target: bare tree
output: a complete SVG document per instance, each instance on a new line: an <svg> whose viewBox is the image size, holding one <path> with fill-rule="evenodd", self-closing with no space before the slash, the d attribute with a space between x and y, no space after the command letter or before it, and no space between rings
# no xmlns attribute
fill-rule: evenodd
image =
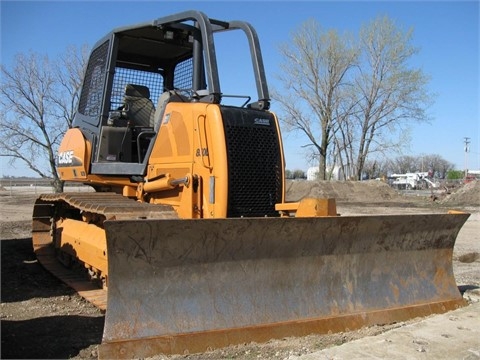
<svg viewBox="0 0 480 360"><path fill-rule="evenodd" d="M319 158L319 179L325 180L327 175L326 166L326 160L328 153L328 148L332 140L336 125L340 118L344 116L342 102L345 98L341 96L342 92L342 87L346 85L345 78L348 71L356 63L357 51L351 44L349 36L338 34L335 30L325 31L312 19L303 24L296 32L292 34L291 42L281 45L280 50L284 61L281 65L282 73L279 77L286 91L273 91L273 97L279 104L283 113L280 118L287 131L300 131L305 134L309 142L308 146L313 146L313 151Z"/></svg>
<svg viewBox="0 0 480 360"><path fill-rule="evenodd" d="M33 53L25 54L17 54L14 65L11 69L1 65L2 80L0 88L0 111L1 115L0 156L8 157L11 163L18 161L42 177L53 178L52 185L55 191L59 192L63 190L63 182L59 179L56 169L56 151L63 135L72 122L83 77L83 70L87 60L87 49L85 45L81 50L71 47L56 61L50 61L48 57Z"/></svg>
<svg viewBox="0 0 480 360"><path fill-rule="evenodd" d="M429 121L426 111L431 102L431 98L426 89L428 79L420 69L416 69L409 65L409 59L419 51L411 45L412 31L403 32L387 17L382 17L374 20L362 28L360 32L360 45L362 52L362 59L353 89L357 99L356 111L352 112L351 121L355 122L354 128L356 129L358 142L354 144L357 152L356 163L357 179L361 179L367 157L371 153L380 151L385 152L392 149L399 150L408 143L409 126L413 122Z"/></svg>
<svg viewBox="0 0 480 360"><path fill-rule="evenodd" d="M387 16L376 19L361 28L358 42L354 42L349 34L339 35L336 30L323 31L314 20L306 21L293 35L289 43L283 44L280 50L283 60L280 77L283 87L283 91L273 91L273 97L280 105L279 117L286 131L299 131L305 134L308 140L307 144L319 158L319 179L326 179L327 159L330 167L339 166L346 177L361 179L368 156L377 152L385 154L392 150L399 151L409 143L409 125L414 122L428 121L426 110L433 99L426 89L428 79L422 71L409 65L410 58L419 51L411 45L412 31L403 32Z"/></svg>

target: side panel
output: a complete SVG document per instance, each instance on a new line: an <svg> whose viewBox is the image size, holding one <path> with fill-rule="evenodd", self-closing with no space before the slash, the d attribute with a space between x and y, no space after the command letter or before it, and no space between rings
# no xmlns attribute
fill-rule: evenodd
<svg viewBox="0 0 480 360"><path fill-rule="evenodd" d="M189 176L189 184L176 186L169 189L160 189L147 194L151 202L173 205L181 218L201 217L225 217L227 205L227 182L228 184L226 149L223 128L223 122L218 105L199 103L190 103L172 102L167 105L148 165L147 179L151 186L146 184L149 189L155 188L154 183L161 183L162 178L182 179ZM194 210L197 206L201 209Z"/></svg>
<svg viewBox="0 0 480 360"><path fill-rule="evenodd" d="M58 151L57 168L61 179L65 181L71 180L76 181L86 179L89 171L91 152L91 144L84 137L81 131L76 128L69 129L62 140L61 144Z"/></svg>
<svg viewBox="0 0 480 360"><path fill-rule="evenodd" d="M193 106L189 103L172 103L167 104L149 161L148 168L148 179L154 179L164 174L167 167L176 169L177 165L173 166L167 164L191 164L193 159L194 133L194 120L193 115L194 111Z"/></svg>

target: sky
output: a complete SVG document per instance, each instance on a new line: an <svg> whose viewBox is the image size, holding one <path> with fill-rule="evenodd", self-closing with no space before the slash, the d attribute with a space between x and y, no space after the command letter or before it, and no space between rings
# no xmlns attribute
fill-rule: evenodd
<svg viewBox="0 0 480 360"><path fill-rule="evenodd" d="M457 170L463 170L467 162L468 169L480 169L480 122L479 105L480 101L479 44L479 1L260 1L22 1L8 1L0 0L1 64L11 68L16 54L34 52L47 55L52 59L61 54L71 45L81 46L85 44L90 46L114 28L150 21L156 18L187 10L200 10L210 17L223 20L242 20L251 23L259 35L269 86L277 88L281 59L278 48L281 43L288 41L293 31L308 19L313 18L324 28L357 33L361 26L377 17L386 15L403 29L413 29L412 44L421 50L411 60L412 66L418 67L431 79L428 85L428 91L436 94L435 103L428 111L432 119L429 124L413 125L411 129L412 140L408 149L401 154L417 156L437 154L453 164ZM282 130L287 169L293 170L300 169L305 171L313 164L306 161L303 146L309 142L299 134L292 134ZM0 176L24 176L35 175L18 162L12 167L1 157ZM241 93L242 79L236 71L226 73L229 82L238 86L237 93ZM465 153L465 137L469 142L469 152Z"/></svg>

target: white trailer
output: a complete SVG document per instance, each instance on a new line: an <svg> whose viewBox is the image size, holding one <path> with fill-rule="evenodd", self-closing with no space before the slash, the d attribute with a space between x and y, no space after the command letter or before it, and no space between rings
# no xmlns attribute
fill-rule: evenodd
<svg viewBox="0 0 480 360"><path fill-rule="evenodd" d="M403 189L410 190L417 189L420 185L420 177L418 173L407 173L403 174L392 174L391 177L395 179L392 183L392 186L400 190Z"/></svg>
<svg viewBox="0 0 480 360"><path fill-rule="evenodd" d="M404 189L409 190L429 188L437 188L438 184L432 181L429 177L428 172L415 172L417 173L393 174L390 176L395 180L390 184L394 187L398 189Z"/></svg>

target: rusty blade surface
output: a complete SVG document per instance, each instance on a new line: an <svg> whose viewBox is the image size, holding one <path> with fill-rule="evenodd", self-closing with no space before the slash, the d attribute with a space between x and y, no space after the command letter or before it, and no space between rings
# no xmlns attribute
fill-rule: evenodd
<svg viewBox="0 0 480 360"><path fill-rule="evenodd" d="M101 358L144 357L159 353L199 352L240 342L267 341L271 338L342 331L372 324L388 323L448 310L464 304L455 282L452 267L452 253L457 234L469 214L431 214L425 215L306 218L277 218L190 220L147 220L106 222L109 275L108 303L102 344L99 349Z"/></svg>

